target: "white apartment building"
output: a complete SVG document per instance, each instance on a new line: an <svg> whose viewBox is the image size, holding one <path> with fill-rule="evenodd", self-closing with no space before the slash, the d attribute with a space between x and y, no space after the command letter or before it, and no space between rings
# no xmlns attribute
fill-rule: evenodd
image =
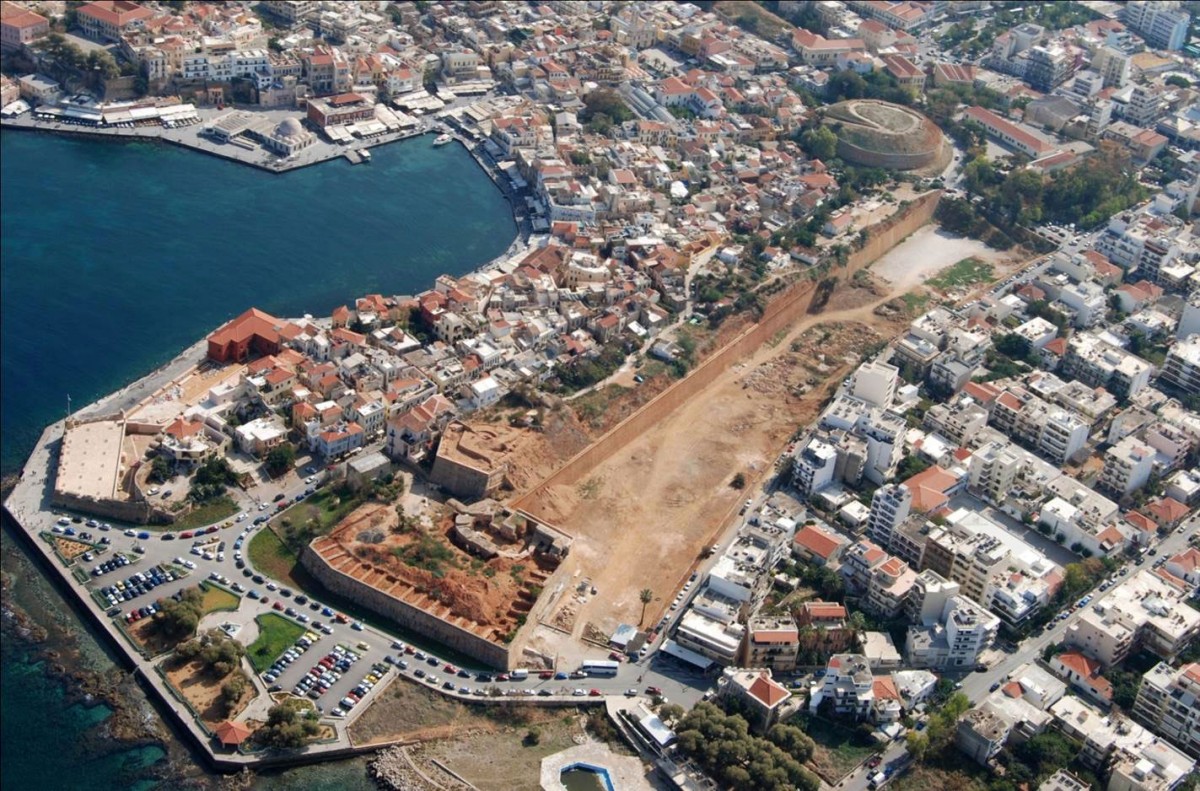
<svg viewBox="0 0 1200 791"><path fill-rule="evenodd" d="M912 492L903 484L889 483L878 488L873 496L867 523L867 532L880 546L890 547L895 529L909 517L912 504Z"/></svg>
<svg viewBox="0 0 1200 791"><path fill-rule="evenodd" d="M1115 588L1101 605L1084 610L1081 616L1067 630L1065 642L1098 660L1107 667L1122 661L1139 646L1165 659L1173 659L1200 631L1200 613L1183 603L1186 592L1168 585L1152 571L1142 570Z"/></svg>
<svg viewBox="0 0 1200 791"><path fill-rule="evenodd" d="M1153 366L1140 358L1102 340L1097 335L1078 333L1069 340L1063 366L1066 374L1094 387L1103 387L1118 397L1132 397L1148 386Z"/></svg>
<svg viewBox="0 0 1200 791"><path fill-rule="evenodd" d="M1200 334L1193 334L1175 343L1169 351L1160 374L1160 380L1186 394L1200 393Z"/></svg>
<svg viewBox="0 0 1200 791"><path fill-rule="evenodd" d="M863 364L853 373L851 388L852 395L876 407L885 409L890 407L894 400L900 371L896 366L878 361L872 361Z"/></svg>
<svg viewBox="0 0 1200 791"><path fill-rule="evenodd" d="M1128 495L1146 484L1152 472L1155 455L1154 449L1131 436L1126 436L1105 452L1104 465L1099 480L1099 485L1121 497Z"/></svg>
<svg viewBox="0 0 1200 791"><path fill-rule="evenodd" d="M916 624L930 626L939 623L950 599L960 594L960 584L946 579L928 568L917 575L905 606L905 615Z"/></svg>
<svg viewBox="0 0 1200 791"><path fill-rule="evenodd" d="M1147 44L1154 48L1169 50L1179 50L1186 43L1190 16L1176 4L1161 2L1146 2L1136 0L1123 4L1121 11L1121 19L1146 40Z"/></svg>
<svg viewBox="0 0 1200 791"><path fill-rule="evenodd" d="M975 451L970 458L969 469L968 489L991 503L1000 504L1012 493L1023 465L1021 454L1009 443L990 443Z"/></svg>
<svg viewBox="0 0 1200 791"><path fill-rule="evenodd" d="M814 437L798 452L792 456L792 483L799 493L806 498L826 487L833 481L837 455L836 448L831 444Z"/></svg>
<svg viewBox="0 0 1200 791"><path fill-rule="evenodd" d="M1153 731L1166 738L1192 756L1200 759L1200 663L1193 663L1177 669L1165 663L1160 663L1144 674L1132 712L1134 718Z"/></svg>
<svg viewBox="0 0 1200 791"><path fill-rule="evenodd" d="M863 720L869 718L874 701L874 676L865 656L858 654L838 654L829 659L824 677L810 688L809 710L817 712L826 700L837 715Z"/></svg>
<svg viewBox="0 0 1200 791"><path fill-rule="evenodd" d="M910 627L906 639L906 655L911 666L921 668L949 669L954 668L970 668L976 664L981 653L992 645L1000 624L999 618L963 596L952 596L947 601L939 623Z"/></svg>

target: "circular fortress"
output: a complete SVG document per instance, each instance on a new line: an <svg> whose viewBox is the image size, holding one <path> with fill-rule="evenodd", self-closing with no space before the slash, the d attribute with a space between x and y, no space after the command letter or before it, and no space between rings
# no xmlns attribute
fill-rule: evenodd
<svg viewBox="0 0 1200 791"><path fill-rule="evenodd" d="M844 101L826 108L823 123L837 135L837 154L848 162L859 165L900 170L911 170L923 168L942 162L949 152L940 129L928 118L910 108L882 101L861 99Z"/></svg>

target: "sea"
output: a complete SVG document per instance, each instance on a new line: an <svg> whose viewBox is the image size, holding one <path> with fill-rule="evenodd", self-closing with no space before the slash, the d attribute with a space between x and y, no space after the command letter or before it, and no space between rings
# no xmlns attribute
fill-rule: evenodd
<svg viewBox="0 0 1200 791"><path fill-rule="evenodd" d="M155 143L120 143L5 130L0 142L0 473L17 473L44 426L152 371L216 327L252 306L283 317L321 316L365 293L412 294L430 287L438 274L465 274L505 251L518 232L504 196L460 145L434 147L430 136L374 148L370 164L352 165L340 159L278 176L187 150ZM188 752L178 744L129 746L104 737L112 712L105 705L82 699L47 668L46 651L108 675L116 672L113 658L37 568L7 529L0 542L4 574L11 583L6 598L52 636L41 643L12 638L8 629L0 651L0 787L148 791L161 787L168 755ZM373 788L361 759L262 774L249 787L266 791L358 791ZM144 698L136 701L149 718L157 716ZM211 778L198 777L195 788L214 784Z"/></svg>

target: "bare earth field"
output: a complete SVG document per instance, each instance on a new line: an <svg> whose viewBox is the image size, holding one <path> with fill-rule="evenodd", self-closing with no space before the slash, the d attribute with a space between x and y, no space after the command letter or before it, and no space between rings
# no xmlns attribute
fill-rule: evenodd
<svg viewBox="0 0 1200 791"><path fill-rule="evenodd" d="M558 628L539 627L530 647L568 659L579 656L578 639L590 623L590 635L608 634L621 622L637 624L641 611L639 590L650 586L656 598L646 613L647 625L659 617L714 536L738 508L745 494L728 485L737 472L745 473L750 487L763 477L797 428L813 420L828 392L856 363L868 342L893 336L901 326L874 315L872 309L886 299L866 289L839 289L822 315L807 317L791 326L785 336L764 345L751 358L721 375L705 392L665 417L655 428L609 459L580 484L550 488L526 508L577 536L566 566L575 583L589 582L598 594L577 593L560 599L559 611L542 618ZM805 333L819 324L823 328L814 336Z"/></svg>
<svg viewBox="0 0 1200 791"><path fill-rule="evenodd" d="M1002 278L1004 273L1020 264L1024 259L1018 248L1008 251L997 251L976 240L954 236L943 231L936 225L931 224L923 227L872 264L869 271L890 284L894 293L900 294L918 287L942 270L965 258L974 257L994 266L996 278Z"/></svg>

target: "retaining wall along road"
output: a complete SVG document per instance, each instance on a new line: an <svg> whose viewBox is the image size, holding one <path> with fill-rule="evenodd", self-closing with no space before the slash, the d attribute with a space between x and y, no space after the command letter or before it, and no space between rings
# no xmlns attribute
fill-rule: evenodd
<svg viewBox="0 0 1200 791"><path fill-rule="evenodd" d="M651 430L677 408L699 393L733 365L750 355L767 340L807 313L817 290L816 282L807 280L792 286L769 304L762 319L704 361L685 378L675 383L568 461L557 470L517 497L510 505L537 514L538 495L554 486L574 484L632 441ZM941 195L940 190L923 195L897 214L870 228L867 245L849 256L846 268L836 272L843 281L875 261L898 243L931 220Z"/></svg>

